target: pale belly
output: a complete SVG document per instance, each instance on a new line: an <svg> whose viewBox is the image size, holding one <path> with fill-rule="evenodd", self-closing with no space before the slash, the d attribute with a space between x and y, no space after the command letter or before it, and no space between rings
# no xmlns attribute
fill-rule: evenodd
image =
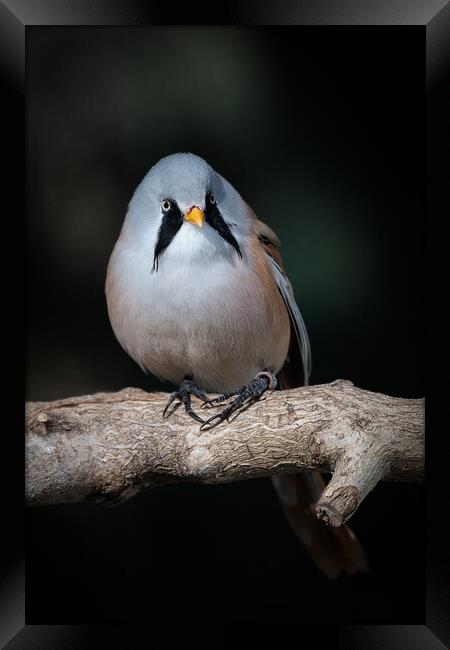
<svg viewBox="0 0 450 650"><path fill-rule="evenodd" d="M264 368L269 368L276 373L281 369L287 354L290 333L289 318L278 289L268 293L258 289L257 280L245 269L234 270L227 267L193 277L176 271L169 276L162 274L146 278L147 285L138 292L122 287L119 293L111 291L108 301L111 322L117 338L127 352L144 368L161 379L177 385L189 375L199 387L209 392L224 392L248 383ZM115 308L109 306L112 298Z"/></svg>

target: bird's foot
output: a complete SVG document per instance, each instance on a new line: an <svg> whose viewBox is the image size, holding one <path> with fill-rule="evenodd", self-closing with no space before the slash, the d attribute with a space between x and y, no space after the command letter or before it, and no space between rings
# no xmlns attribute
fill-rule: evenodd
<svg viewBox="0 0 450 650"><path fill-rule="evenodd" d="M215 398L205 401L201 408L209 408L217 405L227 400L231 397L236 396L236 398L232 401L219 413L204 421L200 428L202 431L211 429L216 426L221 422L228 419L232 414L244 406L246 407L257 400L268 390L272 390L276 389L278 382L276 377L270 370L264 370L256 375L256 376L248 385L239 387L233 391L221 395Z"/></svg>
<svg viewBox="0 0 450 650"><path fill-rule="evenodd" d="M200 423L204 423L204 420L197 415L193 409L191 403L191 396L194 396L200 399L204 402L208 402L208 398L207 394L196 386L190 377L186 377L181 383L177 391L172 393L169 398L163 412L163 418L169 417L181 403L184 405L186 413L191 417ZM177 398L178 402L170 412L167 411L171 405Z"/></svg>

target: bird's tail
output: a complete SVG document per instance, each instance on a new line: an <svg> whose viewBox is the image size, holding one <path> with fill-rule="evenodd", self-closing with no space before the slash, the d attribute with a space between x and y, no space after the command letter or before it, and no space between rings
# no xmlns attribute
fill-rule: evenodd
<svg viewBox="0 0 450 650"><path fill-rule="evenodd" d="M321 474L316 471L304 473L276 475L271 477L283 508L291 526L313 560L326 576L330 578L337 578L342 571L350 573L367 570L367 565L364 550L349 526L345 524L339 527L332 527L317 518L314 511L315 505L319 499L325 485Z"/></svg>

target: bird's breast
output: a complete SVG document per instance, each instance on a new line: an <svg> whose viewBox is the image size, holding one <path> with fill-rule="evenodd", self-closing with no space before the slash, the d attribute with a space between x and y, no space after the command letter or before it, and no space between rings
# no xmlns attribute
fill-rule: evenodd
<svg viewBox="0 0 450 650"><path fill-rule="evenodd" d="M262 368L269 367L278 372L287 354L290 330L288 314L274 281L248 255L244 260L232 259L209 260L206 264L186 265L172 265L161 263L157 272L151 272L151 264L148 259L115 249L108 268L107 293L108 309L113 330L124 349L143 367L156 376L176 384L180 383L185 375L191 375L199 386L207 391L218 392L231 390L237 386L248 383Z"/></svg>

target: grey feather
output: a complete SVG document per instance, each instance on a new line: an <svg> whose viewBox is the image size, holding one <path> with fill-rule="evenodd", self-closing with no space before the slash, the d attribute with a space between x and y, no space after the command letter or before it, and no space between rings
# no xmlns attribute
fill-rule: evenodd
<svg viewBox="0 0 450 650"><path fill-rule="evenodd" d="M291 283L288 279L272 256L268 255L275 280L283 298L291 318L299 345L304 369L304 385L308 385L311 372L311 348L306 326L298 306L296 303Z"/></svg>

